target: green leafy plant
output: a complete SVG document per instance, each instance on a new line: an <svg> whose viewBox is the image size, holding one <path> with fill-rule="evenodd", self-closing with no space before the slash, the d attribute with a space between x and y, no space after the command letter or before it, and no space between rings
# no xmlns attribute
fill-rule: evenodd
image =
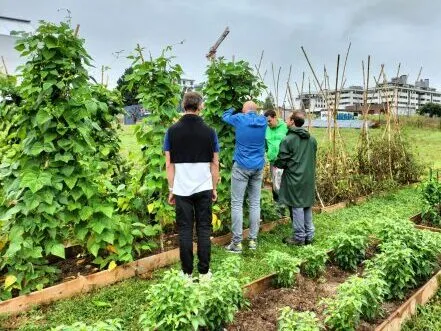
<svg viewBox="0 0 441 331"><path fill-rule="evenodd" d="M379 272L384 275L384 279L388 286L389 290L386 297L387 299L404 298L408 289L416 285L416 281L415 278L416 274L413 268L413 251L400 241L392 241L380 245L381 253L377 254L375 258L367 262L366 273Z"/></svg>
<svg viewBox="0 0 441 331"><path fill-rule="evenodd" d="M287 253L276 251L272 251L267 254L267 258L268 264L272 270L277 274L276 279L276 284L281 287L290 287L295 284L296 280L295 276L300 272L299 264L300 265L302 261L300 259L293 257Z"/></svg>
<svg viewBox="0 0 441 331"><path fill-rule="evenodd" d="M326 326L333 330L355 330L358 325L361 318L371 321L375 320L381 313L381 306L387 293L387 284L383 279L381 273L370 273L367 277L363 278L356 276L352 276L345 282L338 287L337 294L334 298L327 299L322 302L326 305L325 313L326 317L325 322Z"/></svg>
<svg viewBox="0 0 441 331"><path fill-rule="evenodd" d="M316 278L324 272L326 268L326 263L329 258L328 254L326 250L321 250L313 246L309 246L302 249L302 254L304 257L303 263L300 265L301 273L311 278Z"/></svg>
<svg viewBox="0 0 441 331"><path fill-rule="evenodd" d="M211 280L195 283L175 270L166 272L161 282L151 287L147 292L148 309L140 318L140 327L150 330L196 330L200 327L206 327L213 330L217 329L225 323L232 321L236 312L245 304L241 284L236 276L237 271L240 267L240 259L232 258L225 261L220 267L220 273L215 272Z"/></svg>
<svg viewBox="0 0 441 331"><path fill-rule="evenodd" d="M0 233L0 237L7 236L8 240L1 254L0 269L6 273L2 298L12 297L12 292L23 294L51 283L57 277L58 269L48 264L48 256L65 257L64 245L69 240L81 245L96 258L95 262L103 266L112 261L131 261L133 257L132 219L117 214L112 194L113 186L109 176L102 174L102 170L113 166L107 163L102 151L107 150L117 153L118 141L109 142L107 138L116 136L114 130L102 136L103 132L113 121L108 98L102 99L103 94L90 85L87 68L90 64L90 57L84 47L84 40L78 38L67 23L55 24L42 22L33 35L25 35L17 41L16 48L27 60L21 71L21 84L15 87L15 93L22 101L10 103L15 132L8 131L7 144L14 144L14 152L1 159L0 174L2 181L2 199L0 209L0 221L4 222Z"/></svg>
<svg viewBox="0 0 441 331"><path fill-rule="evenodd" d="M123 322L119 319L115 319L113 320L100 321L90 325L82 322L78 322L73 324L69 326L61 325L51 329L51 331L121 331L123 330L121 322Z"/></svg>
<svg viewBox="0 0 441 331"><path fill-rule="evenodd" d="M262 219L264 222L268 222L277 220L281 217L278 205L274 202L271 191L264 189L262 189L261 194L261 213Z"/></svg>
<svg viewBox="0 0 441 331"><path fill-rule="evenodd" d="M434 226L441 227L441 183L436 176L434 176L431 169L429 176L429 179L423 182L421 189L421 193L423 204L423 209L421 214L423 222Z"/></svg>
<svg viewBox="0 0 441 331"><path fill-rule="evenodd" d="M228 125L222 121L222 115L224 111L230 108L241 109L242 105L245 101L258 98L263 90L264 85L255 73L249 63L245 61L228 62L221 58L211 62L206 71L207 79L203 89L203 93L205 97L205 109L203 112L203 116L208 125L214 128L218 135L220 147L220 161L221 169L220 174L221 180L217 188L218 194L217 208L213 211L223 215L222 221L228 224L229 213L230 209L230 193L231 171L233 161L234 139L234 130Z"/></svg>
<svg viewBox="0 0 441 331"><path fill-rule="evenodd" d="M364 235L350 235L343 233L337 236L333 239L331 248L332 250L333 260L337 265L343 269L348 270L355 270L360 262L364 259L369 242L368 237Z"/></svg>
<svg viewBox="0 0 441 331"><path fill-rule="evenodd" d="M137 97L141 102L144 108L152 114L134 129L138 143L143 147L141 166L133 175L128 185L127 190L123 190L118 200L119 207L124 211L133 210L140 219L147 218L161 225L169 224L174 221L174 210L167 202L169 192L165 169L165 160L162 148L165 134L167 129L178 117L177 108L180 98L181 89L179 83L182 70L180 66L172 63L172 58L166 54L171 51L171 47L167 47L157 58L144 59L142 50L138 45L135 55L128 57L133 60L132 70L130 74L125 75L127 90L133 90L135 86L138 91Z"/></svg>
<svg viewBox="0 0 441 331"><path fill-rule="evenodd" d="M278 318L278 331L319 331L322 329L319 321L316 316L314 312L298 312L294 311L289 307L285 307L280 310L280 314Z"/></svg>

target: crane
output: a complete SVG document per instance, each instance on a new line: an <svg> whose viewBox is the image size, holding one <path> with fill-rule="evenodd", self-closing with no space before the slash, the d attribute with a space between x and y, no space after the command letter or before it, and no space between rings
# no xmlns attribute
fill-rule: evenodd
<svg viewBox="0 0 441 331"><path fill-rule="evenodd" d="M208 60L214 59L216 55L216 52L221 43L222 43L229 33L230 31L228 26L227 26L224 31L215 43L210 49L207 55L206 56Z"/></svg>

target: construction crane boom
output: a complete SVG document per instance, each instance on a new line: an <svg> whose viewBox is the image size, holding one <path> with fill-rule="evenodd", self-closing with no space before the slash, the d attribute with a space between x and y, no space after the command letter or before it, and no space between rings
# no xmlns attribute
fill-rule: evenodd
<svg viewBox="0 0 441 331"><path fill-rule="evenodd" d="M217 49L224 40L229 33L230 31L228 26L227 26L222 34L216 42L210 49L207 55L206 54L207 59L213 59L215 58Z"/></svg>

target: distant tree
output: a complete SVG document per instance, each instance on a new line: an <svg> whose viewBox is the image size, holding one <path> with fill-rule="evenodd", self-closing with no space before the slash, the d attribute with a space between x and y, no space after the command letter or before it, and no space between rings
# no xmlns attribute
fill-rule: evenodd
<svg viewBox="0 0 441 331"><path fill-rule="evenodd" d="M125 70L125 71L123 75L118 79L117 83L117 87L116 87L120 92L121 93L124 106L134 105L139 104L139 99L137 98L139 86L135 83L132 89L128 89L128 84L126 81L126 76L127 76L133 73L133 69L134 68L130 67Z"/></svg>
<svg viewBox="0 0 441 331"><path fill-rule="evenodd" d="M274 99L271 93L265 98L263 106L264 111L265 110L274 109Z"/></svg>
<svg viewBox="0 0 441 331"><path fill-rule="evenodd" d="M431 103L427 103L418 109L418 113L421 115L428 115L431 117L441 117L441 105L439 104Z"/></svg>

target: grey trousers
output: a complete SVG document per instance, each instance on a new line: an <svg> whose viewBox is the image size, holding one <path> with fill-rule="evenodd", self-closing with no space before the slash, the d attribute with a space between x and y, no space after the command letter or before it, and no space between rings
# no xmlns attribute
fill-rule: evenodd
<svg viewBox="0 0 441 331"><path fill-rule="evenodd" d="M263 176L263 170L249 170L242 168L235 163L234 163L232 168L231 185L231 213L232 223L233 243L237 244L241 242L243 238L243 205L245 197L245 193L248 189L250 226L249 239L256 240L258 235L260 222L260 201Z"/></svg>
<svg viewBox="0 0 441 331"><path fill-rule="evenodd" d="M315 232L315 228L313 222L312 207L304 208L296 208L292 207L292 220L294 239L298 241L312 240Z"/></svg>

